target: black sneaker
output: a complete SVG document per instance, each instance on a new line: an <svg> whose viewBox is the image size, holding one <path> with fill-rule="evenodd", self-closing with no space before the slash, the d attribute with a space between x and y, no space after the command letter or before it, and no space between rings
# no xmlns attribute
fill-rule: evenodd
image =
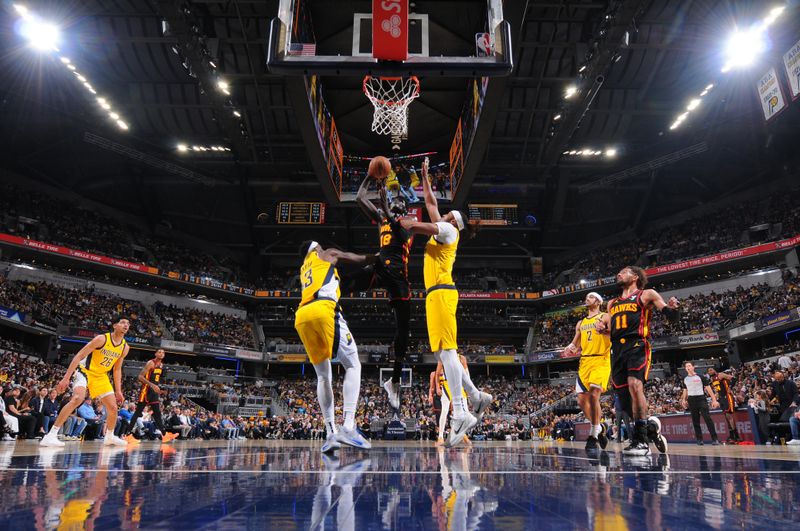
<svg viewBox="0 0 800 531"><path fill-rule="evenodd" d="M601 449L605 450L609 442L608 438L606 434L606 428L605 424L601 424L601 430L597 437L597 441Z"/></svg>
<svg viewBox="0 0 800 531"><path fill-rule="evenodd" d="M703 446L704 444L703 440L697 440L696 444L699 446Z"/></svg>
<svg viewBox="0 0 800 531"><path fill-rule="evenodd" d="M648 440L653 443L661 454L665 454L668 449L668 444L665 438L661 433L660 424L652 420L648 420L647 429Z"/></svg>
<svg viewBox="0 0 800 531"><path fill-rule="evenodd" d="M650 454L649 443L635 439L630 443L630 445L623 449L623 455L640 456L646 456Z"/></svg>
<svg viewBox="0 0 800 531"><path fill-rule="evenodd" d="M593 451L598 449L598 440L597 438L593 436L589 436L586 442L585 449L587 451Z"/></svg>

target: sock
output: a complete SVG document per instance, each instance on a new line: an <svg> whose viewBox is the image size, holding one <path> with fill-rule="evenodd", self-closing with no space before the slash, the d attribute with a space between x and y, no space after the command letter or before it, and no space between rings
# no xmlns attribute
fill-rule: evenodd
<svg viewBox="0 0 800 531"><path fill-rule="evenodd" d="M336 433L335 425L334 406L332 383L332 374L330 360L326 360L314 366L317 376L317 388L318 400L327 430L329 436Z"/></svg>
<svg viewBox="0 0 800 531"><path fill-rule="evenodd" d="M601 430L600 425L592 425L590 431L590 436L595 437L596 437L600 434Z"/></svg>
<svg viewBox="0 0 800 531"><path fill-rule="evenodd" d="M446 378L450 387L453 412L453 418L462 418L467 412L466 405L462 394L463 386L463 368L459 360L455 349L447 349L441 351L440 357L442 362Z"/></svg>
<svg viewBox="0 0 800 531"><path fill-rule="evenodd" d="M55 437L58 433L60 429L61 428L54 425L49 429L48 435L51 434Z"/></svg>
<svg viewBox="0 0 800 531"><path fill-rule="evenodd" d="M471 380L470 374L468 369L464 370L462 365L462 371L463 375L462 382L463 387L472 401L475 402L480 399L480 391Z"/></svg>
<svg viewBox="0 0 800 531"><path fill-rule="evenodd" d="M346 370L343 386L343 398L344 428L351 431L355 426L355 413L360 389L361 369L360 365Z"/></svg>

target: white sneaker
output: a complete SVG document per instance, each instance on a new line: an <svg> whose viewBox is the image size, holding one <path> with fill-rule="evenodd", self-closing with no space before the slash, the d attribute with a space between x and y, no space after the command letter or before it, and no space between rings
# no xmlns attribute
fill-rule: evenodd
<svg viewBox="0 0 800 531"><path fill-rule="evenodd" d="M475 409L475 416L479 422L488 408L490 404L491 405L493 397L489 394L485 392L480 392L480 397L473 405Z"/></svg>
<svg viewBox="0 0 800 531"><path fill-rule="evenodd" d="M362 436L355 428L348 430L343 427L338 430L335 437L338 442L346 445L364 449L371 449L371 443Z"/></svg>
<svg viewBox="0 0 800 531"><path fill-rule="evenodd" d="M342 445L338 441L335 434L331 433L327 438L323 444L320 451L324 454L340 449Z"/></svg>
<svg viewBox="0 0 800 531"><path fill-rule="evenodd" d="M800 445L800 439L792 439L785 444L788 445L792 445L792 446L796 445Z"/></svg>
<svg viewBox="0 0 800 531"><path fill-rule="evenodd" d="M450 448L455 446L463 442L464 437L478 422L476 418L471 414L467 412L461 418L451 418L451 432L449 437L444 446Z"/></svg>
<svg viewBox="0 0 800 531"><path fill-rule="evenodd" d="M390 405L393 409L398 410L400 406L400 402L399 391L396 387L391 379L384 382L383 387L386 391L388 395Z"/></svg>
<svg viewBox="0 0 800 531"><path fill-rule="evenodd" d="M62 447L66 446L65 443L59 440L56 435L50 432L44 436L41 440L39 444L43 447Z"/></svg>
<svg viewBox="0 0 800 531"><path fill-rule="evenodd" d="M127 446L129 443L125 440L118 437L114 435L104 438L103 444L106 446Z"/></svg>

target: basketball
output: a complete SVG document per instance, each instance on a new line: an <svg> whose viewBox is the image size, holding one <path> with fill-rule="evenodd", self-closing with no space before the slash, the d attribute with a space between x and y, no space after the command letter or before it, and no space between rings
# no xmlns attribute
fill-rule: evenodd
<svg viewBox="0 0 800 531"><path fill-rule="evenodd" d="M385 156L378 156L373 158L370 162L368 170L368 175L375 180L382 181L387 178L391 171L391 163Z"/></svg>

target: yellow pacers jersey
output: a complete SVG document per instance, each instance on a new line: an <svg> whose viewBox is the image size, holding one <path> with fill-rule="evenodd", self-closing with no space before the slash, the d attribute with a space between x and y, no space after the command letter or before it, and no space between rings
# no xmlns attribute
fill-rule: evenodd
<svg viewBox="0 0 800 531"><path fill-rule="evenodd" d="M301 267L300 274L300 280L302 285L301 306L317 299L326 299L336 301L340 298L339 277L338 272L333 264L321 259L318 255L316 250L312 250L306 257Z"/></svg>
<svg viewBox="0 0 800 531"><path fill-rule="evenodd" d="M609 357L611 346L610 336L607 334L601 334L596 332L596 323L601 320L603 314L602 312L592 317L587 317L581 320L580 324L581 344L581 357L594 356L600 356Z"/></svg>
<svg viewBox="0 0 800 531"><path fill-rule="evenodd" d="M443 244L439 242L433 237L430 238L426 245L424 257L424 282L426 290L438 285L453 285L452 271L455 260L460 235L456 232L457 236L454 242L447 244Z"/></svg>
<svg viewBox="0 0 800 531"><path fill-rule="evenodd" d="M83 371L91 375L104 375L110 372L117 360L122 357L126 343L124 337L119 344L114 344L110 333L104 334L105 342L102 348L93 350L85 359L81 361L81 367Z"/></svg>

